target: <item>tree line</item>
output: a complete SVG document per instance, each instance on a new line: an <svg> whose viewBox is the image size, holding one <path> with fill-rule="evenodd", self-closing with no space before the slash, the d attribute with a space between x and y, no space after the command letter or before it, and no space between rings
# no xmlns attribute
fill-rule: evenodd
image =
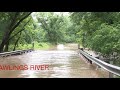
<svg viewBox="0 0 120 90"><path fill-rule="evenodd" d="M75 25L79 27L78 29L79 29L77 33L79 37L78 38L78 42L82 44L84 48L90 48L90 49L99 53L106 57L111 58L109 57L114 57L115 62L119 61L120 62L120 31L120 12L72 12L70 18L71 16L71 19ZM120 66L120 63L119 64Z"/></svg>
<svg viewBox="0 0 120 90"><path fill-rule="evenodd" d="M60 14L56 14L53 12L35 12L34 14L31 12L0 12L0 52L15 50L19 48L20 50L24 45L28 46L34 42L36 42L40 45L37 46L41 46L40 42L48 42L54 45L61 43L71 43L76 42L81 44L84 48L88 48L106 57L115 57L115 60L119 61L120 57L120 13L118 12L70 12L68 16L63 14L65 13L64 12L60 12Z"/></svg>
<svg viewBox="0 0 120 90"><path fill-rule="evenodd" d="M33 15L32 16L32 12L1 12L0 15L0 52L10 51L13 50L13 51L17 49L16 48L25 45L32 44L30 43L36 42L40 43L41 42L48 42L54 45L58 44L59 43L66 43L75 42L75 29L71 21L70 22L70 17L62 15L64 14L62 13L61 13L58 15L53 12L37 12ZM34 20L34 18L35 16L36 20Z"/></svg>

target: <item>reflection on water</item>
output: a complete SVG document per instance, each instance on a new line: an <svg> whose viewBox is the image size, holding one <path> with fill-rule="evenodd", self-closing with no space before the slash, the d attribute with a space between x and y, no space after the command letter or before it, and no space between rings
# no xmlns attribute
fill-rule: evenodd
<svg viewBox="0 0 120 90"><path fill-rule="evenodd" d="M96 71L94 66L90 65L83 60L81 60L79 55L78 54L76 50L77 50L77 45L67 45L64 47L63 45L59 45L56 50L47 51L39 50L35 51L25 54L16 56L12 56L4 58L0 58L0 65L5 65L3 64L10 65L25 65L25 64L29 66L29 65L33 65L48 64L49 66L49 70L17 70L9 71L11 70L4 71L6 70L0 70L0 77L3 78L22 78L93 78L106 77L108 76L104 75L100 72ZM72 48L72 50L69 49ZM74 50L73 48L74 46Z"/></svg>

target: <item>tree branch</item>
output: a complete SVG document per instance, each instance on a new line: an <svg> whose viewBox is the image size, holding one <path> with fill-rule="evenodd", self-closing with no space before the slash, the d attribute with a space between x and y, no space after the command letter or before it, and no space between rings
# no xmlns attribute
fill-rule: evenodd
<svg viewBox="0 0 120 90"><path fill-rule="evenodd" d="M13 18L11 16L12 21L9 27L9 29L11 29L15 22L15 21L19 14L19 12L16 12Z"/></svg>
<svg viewBox="0 0 120 90"><path fill-rule="evenodd" d="M23 31L25 26L30 22L31 18L28 20L29 21L25 23L27 24L24 24L23 28L15 34L8 39L8 42L10 40L18 34Z"/></svg>
<svg viewBox="0 0 120 90"><path fill-rule="evenodd" d="M14 28L11 29L9 34L11 34L20 23L29 16L32 12L29 13L19 20L19 22L17 22L17 24L12 27Z"/></svg>

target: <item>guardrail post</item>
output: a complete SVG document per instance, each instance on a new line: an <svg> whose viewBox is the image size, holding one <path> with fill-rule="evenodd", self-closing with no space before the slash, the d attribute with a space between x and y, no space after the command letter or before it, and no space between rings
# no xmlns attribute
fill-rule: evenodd
<svg viewBox="0 0 120 90"><path fill-rule="evenodd" d="M109 78L114 78L113 75L114 77L113 73L109 72Z"/></svg>
<svg viewBox="0 0 120 90"><path fill-rule="evenodd" d="M113 73L109 72L109 78L114 78L114 74ZM113 61L109 61L110 64L113 64Z"/></svg>

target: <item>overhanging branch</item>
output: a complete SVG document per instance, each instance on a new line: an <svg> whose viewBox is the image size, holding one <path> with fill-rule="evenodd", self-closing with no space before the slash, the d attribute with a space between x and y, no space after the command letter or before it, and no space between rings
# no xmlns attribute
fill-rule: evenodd
<svg viewBox="0 0 120 90"><path fill-rule="evenodd" d="M31 18L30 18L26 24L24 24L23 28L15 34L8 39L8 42L10 40L18 34L23 31L25 26L30 22Z"/></svg>

